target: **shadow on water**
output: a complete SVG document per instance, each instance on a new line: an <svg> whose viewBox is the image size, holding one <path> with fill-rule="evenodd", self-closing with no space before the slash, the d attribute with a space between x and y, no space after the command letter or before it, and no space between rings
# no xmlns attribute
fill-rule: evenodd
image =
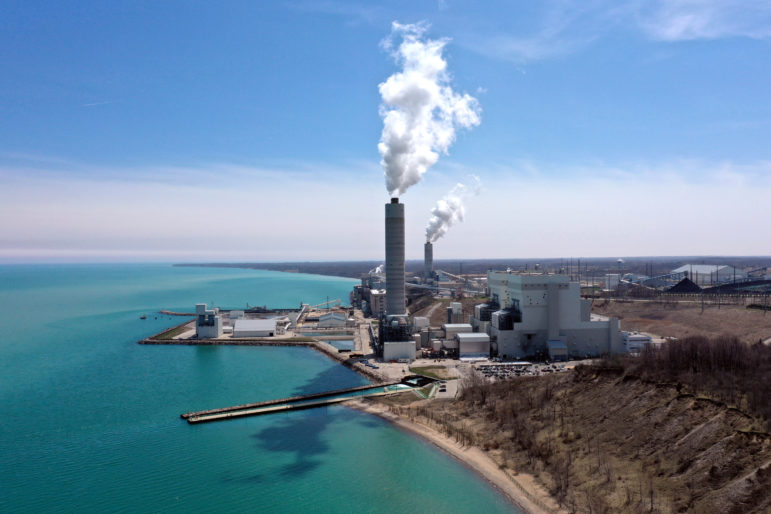
<svg viewBox="0 0 771 514"><path fill-rule="evenodd" d="M298 479L311 472L323 462L323 456L329 452L329 446L322 436L325 431L334 420L334 416L326 406L310 411L279 415L282 419L251 436L256 440L256 445L259 450L275 453L292 454L293 460L274 469L269 471L266 479L270 480L278 476L288 480ZM251 478L261 482L265 476L261 474Z"/></svg>
<svg viewBox="0 0 771 514"><path fill-rule="evenodd" d="M323 461L323 456L330 451L329 445L324 438L325 432L341 413L356 414L346 409L341 411L339 407L323 407L306 411L275 415L273 423L251 436L256 442L256 448L261 452L269 452L277 454L289 454L293 456L293 461L244 479L250 482L259 482L275 480L276 476L289 480L299 479L316 469ZM362 380L356 375L341 366L333 366L323 370L292 391L292 396L310 394L330 390L361 385ZM367 416L356 416L357 423L368 428L375 428L379 426L378 421Z"/></svg>

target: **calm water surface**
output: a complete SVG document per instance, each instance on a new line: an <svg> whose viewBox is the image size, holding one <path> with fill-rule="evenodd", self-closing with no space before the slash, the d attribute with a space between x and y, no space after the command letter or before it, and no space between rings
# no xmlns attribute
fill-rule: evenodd
<svg viewBox="0 0 771 514"><path fill-rule="evenodd" d="M314 351L306 348L143 346L135 342L182 320L156 314L161 309L190 311L197 302L213 302L222 308L245 308L246 304L290 307L347 297L354 280L253 270L172 267L167 265L43 265L35 266L0 266L0 385L0 512L159 511L392 512L408 511L451 512L511 512L511 506L483 480L435 448L396 429L381 419L340 406L191 426L178 417L183 412L362 385L367 380Z"/></svg>

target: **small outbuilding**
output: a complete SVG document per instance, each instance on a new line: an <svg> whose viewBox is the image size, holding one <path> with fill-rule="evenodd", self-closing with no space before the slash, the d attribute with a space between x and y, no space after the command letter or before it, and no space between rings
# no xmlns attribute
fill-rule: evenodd
<svg viewBox="0 0 771 514"><path fill-rule="evenodd" d="M561 340L550 340L547 344L548 348L549 356L552 361L568 361L568 350L566 342Z"/></svg>

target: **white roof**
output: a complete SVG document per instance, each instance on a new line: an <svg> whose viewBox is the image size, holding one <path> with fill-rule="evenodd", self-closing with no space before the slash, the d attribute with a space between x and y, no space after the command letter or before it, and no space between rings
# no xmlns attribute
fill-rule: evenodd
<svg viewBox="0 0 771 514"><path fill-rule="evenodd" d="M234 331L268 331L275 330L276 326L276 319L239 319L234 321Z"/></svg>
<svg viewBox="0 0 771 514"><path fill-rule="evenodd" d="M718 271L722 271L728 268L732 268L727 265L719 265L697 264L686 264L672 271L672 273L690 272L702 274L708 274L713 273L717 270Z"/></svg>
<svg viewBox="0 0 771 514"><path fill-rule="evenodd" d="M461 342L475 342L488 341L489 343L490 337L487 333L483 333L458 333L455 337Z"/></svg>
<svg viewBox="0 0 771 514"><path fill-rule="evenodd" d="M326 320L332 318L346 320L347 318L345 314L338 312L329 312L331 313L326 313L321 315L319 318L321 320Z"/></svg>
<svg viewBox="0 0 771 514"><path fill-rule="evenodd" d="M460 329L471 328L471 325L466 323L461 323L463 324L445 324L444 323L443 328L452 330L455 329L455 330Z"/></svg>

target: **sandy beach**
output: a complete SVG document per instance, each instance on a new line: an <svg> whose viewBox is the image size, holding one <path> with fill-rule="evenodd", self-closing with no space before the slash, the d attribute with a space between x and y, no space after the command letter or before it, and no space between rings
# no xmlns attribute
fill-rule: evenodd
<svg viewBox="0 0 771 514"><path fill-rule="evenodd" d="M531 475L520 473L514 475L500 468L496 462L481 449L471 446L464 446L430 427L412 421L392 413L384 406L356 400L344 403L348 406L383 418L399 427L423 438L465 464L490 482L512 501L517 507L526 512L535 514L548 513L560 513L564 512L544 488L539 485Z"/></svg>

